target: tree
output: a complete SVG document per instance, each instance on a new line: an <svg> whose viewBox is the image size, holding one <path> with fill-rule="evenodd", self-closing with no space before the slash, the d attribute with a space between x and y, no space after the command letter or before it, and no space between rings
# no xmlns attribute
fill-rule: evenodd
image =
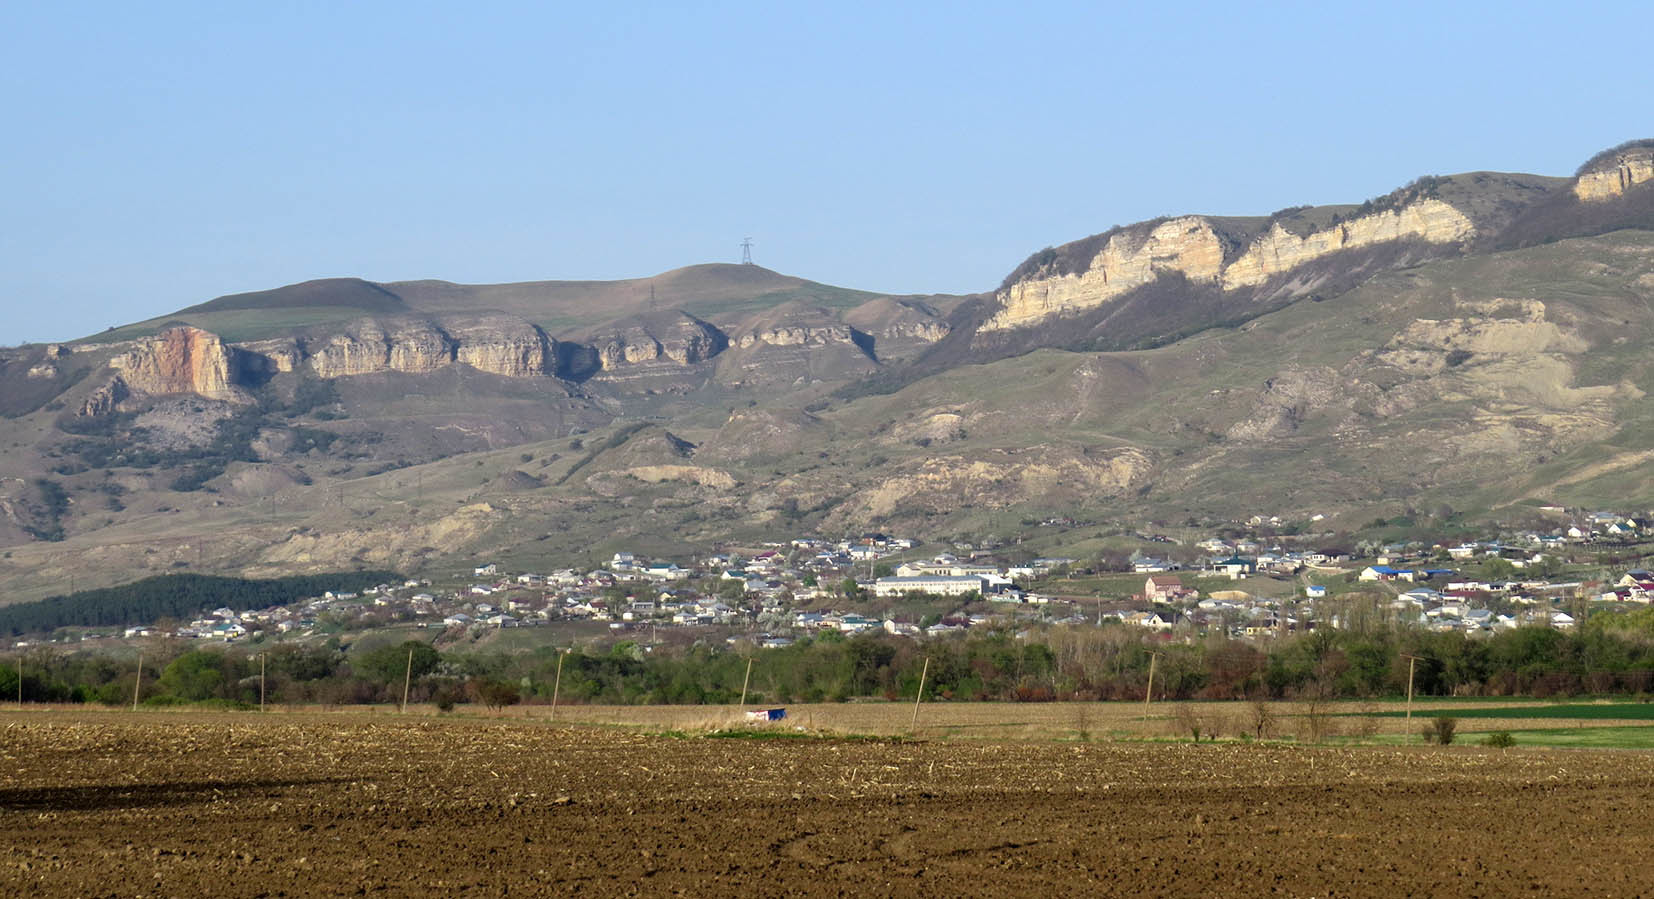
<svg viewBox="0 0 1654 899"><path fill-rule="evenodd" d="M399 644L384 646L365 653L357 659L353 666L358 673L381 684L392 684L400 682L411 673L411 677L420 678L434 671L440 662L440 656L436 649L426 643L414 639ZM412 655L410 671L410 651Z"/></svg>
<svg viewBox="0 0 1654 899"><path fill-rule="evenodd" d="M1265 739L1274 726L1274 710L1266 699L1260 696L1251 700L1248 705L1248 728L1258 740Z"/></svg>
<svg viewBox="0 0 1654 899"><path fill-rule="evenodd" d="M471 686L473 694L490 710L498 712L506 706L518 704L521 697L517 686L506 681L481 677L472 679Z"/></svg>
<svg viewBox="0 0 1654 899"><path fill-rule="evenodd" d="M722 580L718 588L718 595L722 598L730 600L738 600L744 598L746 591L746 583L741 580L727 578Z"/></svg>
<svg viewBox="0 0 1654 899"><path fill-rule="evenodd" d="M199 701L213 697L225 681L223 668L226 661L224 654L202 650L192 650L181 655L164 669L157 684L165 694L189 701Z"/></svg>

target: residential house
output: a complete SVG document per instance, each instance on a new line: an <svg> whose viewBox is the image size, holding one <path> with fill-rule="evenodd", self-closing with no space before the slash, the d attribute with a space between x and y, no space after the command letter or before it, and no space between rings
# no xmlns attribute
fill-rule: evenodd
<svg viewBox="0 0 1654 899"><path fill-rule="evenodd" d="M1187 592L1179 577L1175 575L1152 575L1145 580L1144 598L1156 602L1171 602L1183 597Z"/></svg>

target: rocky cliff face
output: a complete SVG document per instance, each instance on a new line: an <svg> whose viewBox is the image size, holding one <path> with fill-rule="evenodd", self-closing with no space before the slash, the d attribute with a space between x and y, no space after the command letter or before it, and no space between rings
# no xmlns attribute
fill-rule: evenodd
<svg viewBox="0 0 1654 899"><path fill-rule="evenodd" d="M1223 270L1222 283L1226 290L1262 284L1270 278L1332 253L1410 238L1438 244L1452 244L1469 239L1477 232L1470 218L1441 200L1429 199L1395 210L1389 210L1359 218L1302 237L1289 233L1277 223L1264 235L1255 240L1243 254Z"/></svg>
<svg viewBox="0 0 1654 899"><path fill-rule="evenodd" d="M748 348L763 344L782 347L825 346L829 344L854 344L855 331L847 325L820 325L816 326L798 325L783 325L775 327L763 328L742 334L733 341L739 348Z"/></svg>
<svg viewBox="0 0 1654 899"><path fill-rule="evenodd" d="M1172 219L1148 229L1127 229L1109 238L1082 273L1034 274L998 291L1000 309L981 327L985 332L1034 324L1053 316L1094 308L1169 273L1177 273L1193 282L1215 284L1228 291L1257 286L1332 253L1412 238L1435 244L1458 244L1474 236L1477 229L1469 217L1441 199L1424 199L1399 208L1380 211L1300 236L1275 223L1267 232L1248 241L1240 254L1226 263L1225 248L1239 242L1205 217L1191 216Z"/></svg>
<svg viewBox="0 0 1654 899"><path fill-rule="evenodd" d="M158 395L192 393L211 399L245 403L249 397L235 385L231 350L214 334L192 327L169 328L154 337L134 341L130 349L114 357L109 364L119 371L123 383L133 391Z"/></svg>
<svg viewBox="0 0 1654 899"><path fill-rule="evenodd" d="M610 371L630 365L660 361L689 365L709 360L728 346L728 337L711 324L686 314L675 314L670 316L630 320L598 335L591 341L597 352L601 369Z"/></svg>
<svg viewBox="0 0 1654 899"><path fill-rule="evenodd" d="M1152 281L1164 272L1176 271L1195 281L1217 282L1223 271L1224 241L1208 220L1193 215L1169 220L1141 234L1128 229L1110 238L1082 273L1022 280L998 292L1001 309L982 326L982 330L990 331L1032 324L1055 315L1097 306Z"/></svg>
<svg viewBox="0 0 1654 899"><path fill-rule="evenodd" d="M447 327L457 347L456 360L479 370L507 377L542 376L556 371L557 363L554 345L540 329L527 321L509 316L491 316L480 319L448 322Z"/></svg>
<svg viewBox="0 0 1654 899"><path fill-rule="evenodd" d="M99 416L114 412L122 401L129 397L130 393L121 377L117 375L93 391L83 402L78 411L78 415L82 417Z"/></svg>
<svg viewBox="0 0 1654 899"><path fill-rule="evenodd" d="M350 325L342 332L303 346L303 351L312 370L321 377L334 378L388 371L426 373L451 363L455 357L453 343L447 335L425 320L384 321L364 319Z"/></svg>
<svg viewBox="0 0 1654 899"><path fill-rule="evenodd" d="M1644 147L1630 149L1616 155L1605 165L1592 171L1582 173L1575 182L1574 189L1576 197L1583 201L1598 201L1618 197L1631 187L1654 179L1654 147Z"/></svg>
<svg viewBox="0 0 1654 899"><path fill-rule="evenodd" d="M241 349L267 358L270 371L291 371L302 359L320 377L331 378L386 372L425 374L458 362L501 376L524 377L550 374L557 367L554 345L538 327L512 316L484 316L472 318L435 321L420 319L363 319L338 333L292 346L278 340L243 345Z"/></svg>

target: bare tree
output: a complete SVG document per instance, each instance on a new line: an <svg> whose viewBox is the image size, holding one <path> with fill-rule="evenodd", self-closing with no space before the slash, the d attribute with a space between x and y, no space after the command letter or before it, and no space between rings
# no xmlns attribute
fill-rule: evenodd
<svg viewBox="0 0 1654 899"><path fill-rule="evenodd" d="M1268 700L1260 695L1254 697L1247 705L1246 726L1248 731L1255 739L1260 740L1266 739L1273 731L1276 721L1275 711Z"/></svg>
<svg viewBox="0 0 1654 899"><path fill-rule="evenodd" d="M1195 742L1199 742L1203 731L1207 732L1209 737L1214 738L1216 736L1203 717L1198 714L1192 704L1187 702L1177 703L1177 709L1174 715L1174 719L1179 729L1188 731Z"/></svg>

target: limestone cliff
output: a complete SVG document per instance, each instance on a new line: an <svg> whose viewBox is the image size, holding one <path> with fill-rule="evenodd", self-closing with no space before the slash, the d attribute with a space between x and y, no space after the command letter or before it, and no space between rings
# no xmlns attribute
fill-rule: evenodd
<svg viewBox="0 0 1654 899"><path fill-rule="evenodd" d="M1313 260L1335 252L1410 238L1438 244L1449 244L1466 240L1475 234L1476 228L1468 217L1447 203L1434 199L1427 199L1399 209L1382 211L1300 237L1289 232L1276 222L1266 234L1255 240L1241 256L1224 269L1222 281L1225 290L1261 284L1275 275L1290 271Z"/></svg>
<svg viewBox="0 0 1654 899"><path fill-rule="evenodd" d="M875 357L881 362L892 361L917 354L949 335L951 328L938 309L918 299L883 297L861 305L844 314L843 320L852 327L872 338Z"/></svg>
<svg viewBox="0 0 1654 899"><path fill-rule="evenodd" d="M244 351L249 357L250 367L266 374L286 373L296 370L303 362L305 358L304 351L296 338L286 337L234 344L236 349Z"/></svg>
<svg viewBox="0 0 1654 899"><path fill-rule="evenodd" d="M735 345L741 348L748 348L763 344L782 347L825 346L829 344L850 344L855 342L855 331L847 325L826 324L822 325L783 325L758 329L742 334L734 340Z"/></svg>
<svg viewBox="0 0 1654 899"><path fill-rule="evenodd" d="M112 358L110 365L121 372L121 377L127 387L136 392L159 395L192 393L211 399L245 403L249 398L234 382L231 350L214 334L189 326L169 328L154 337L137 340L129 350Z"/></svg>
<svg viewBox="0 0 1654 899"><path fill-rule="evenodd" d="M1654 179L1654 146L1636 146L1614 153L1607 159L1589 167L1577 177L1574 187L1574 192L1577 198L1583 201L1600 201L1620 196L1631 187Z"/></svg>
<svg viewBox="0 0 1654 899"><path fill-rule="evenodd" d="M363 319L349 325L344 331L304 345L304 352L313 371L324 379L390 371L426 373L451 363L455 357L454 348L448 336L426 321L414 319L386 321Z"/></svg>
<svg viewBox="0 0 1654 899"><path fill-rule="evenodd" d="M728 337L711 324L684 313L673 314L639 317L621 322L594 335L590 342L596 350L601 368L605 371L643 363L662 362L690 365L708 360L728 346Z"/></svg>
<svg viewBox="0 0 1654 899"><path fill-rule="evenodd" d="M449 320L444 323L457 346L456 360L479 370L508 377L525 377L545 375L556 371L557 363L553 342L536 326L517 317L500 315L464 320Z"/></svg>
<svg viewBox="0 0 1654 899"><path fill-rule="evenodd" d="M1198 283L1213 284L1227 291L1257 286L1315 260L1337 252L1408 239L1446 245L1461 243L1477 233L1470 217L1442 200L1427 198L1393 208L1376 211L1299 236L1275 221L1266 232L1251 237L1205 217L1187 216L1115 232L1079 271L1041 271L1038 266L998 291L999 310L982 325L983 332L1035 324L1050 317L1094 308L1172 272ZM1245 247L1234 258L1225 260L1227 247Z"/></svg>
<svg viewBox="0 0 1654 899"><path fill-rule="evenodd" d="M115 411L121 402L129 397L130 393L121 377L117 374L86 397L78 411L78 416L87 417L104 415Z"/></svg>
<svg viewBox="0 0 1654 899"><path fill-rule="evenodd" d="M556 370L556 354L553 343L537 326L514 316L487 315L439 320L410 318L360 319L339 332L305 340L295 345L285 341L265 341L242 345L242 349L268 360L267 371L292 371L303 360L319 377L334 378L385 372L424 374L457 363L508 377L543 376Z"/></svg>
<svg viewBox="0 0 1654 899"><path fill-rule="evenodd" d="M998 299L1002 308L981 327L988 331L1033 324L1050 316L1095 307L1158 278L1163 272L1176 271L1195 281L1218 282L1223 271L1224 241L1208 220L1194 215L1163 221L1145 232L1129 228L1110 237L1082 272L1019 280L999 292Z"/></svg>

